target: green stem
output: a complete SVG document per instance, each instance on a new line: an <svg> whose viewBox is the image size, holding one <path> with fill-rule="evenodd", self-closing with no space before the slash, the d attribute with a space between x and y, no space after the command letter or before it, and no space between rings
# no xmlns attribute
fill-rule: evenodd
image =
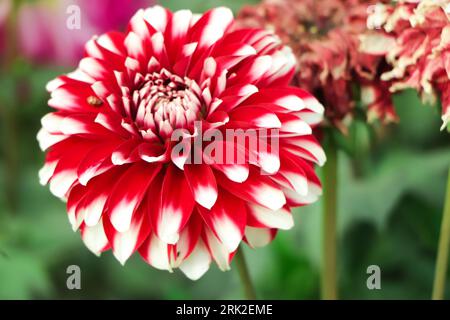
<svg viewBox="0 0 450 320"><path fill-rule="evenodd" d="M337 300L336 269L336 245L337 192L337 148L331 136L330 135L327 147L327 161L324 167L324 175L323 179L324 183L323 189L324 193L323 197L324 201L323 212L323 255L322 276L321 297L325 300Z"/></svg>
<svg viewBox="0 0 450 320"><path fill-rule="evenodd" d="M438 248L438 252L436 261L435 274L432 298L434 300L440 300L444 299L445 286L448 263L449 248L450 242L450 168L449 170L446 195L443 215L442 219L440 235Z"/></svg>
<svg viewBox="0 0 450 320"><path fill-rule="evenodd" d="M236 263L241 282L243 286L246 299L250 300L254 300L256 299L256 295L254 287L251 280L246 261L242 247L239 247L235 255L234 260Z"/></svg>

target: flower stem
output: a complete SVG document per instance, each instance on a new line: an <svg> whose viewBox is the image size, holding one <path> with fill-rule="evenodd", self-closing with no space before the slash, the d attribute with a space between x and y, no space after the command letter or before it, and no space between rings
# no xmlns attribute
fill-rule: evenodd
<svg viewBox="0 0 450 320"><path fill-rule="evenodd" d="M324 193L323 197L324 201L323 212L323 254L322 277L321 296L323 300L337 300L336 275L336 238L337 184L337 149L332 136L330 135L328 140L327 151L327 161L324 167L324 175L323 179L324 183Z"/></svg>
<svg viewBox="0 0 450 320"><path fill-rule="evenodd" d="M450 168L449 170L445 202L443 215L441 224L441 228L436 262L435 273L432 298L434 300L440 300L444 299L444 295L446 278L448 264L448 260L450 240Z"/></svg>
<svg viewBox="0 0 450 320"><path fill-rule="evenodd" d="M237 251L235 255L234 259L236 263L239 275L241 281L243 286L246 299L250 300L254 300L256 299L256 295L254 287L251 280L243 250L241 246L240 246Z"/></svg>

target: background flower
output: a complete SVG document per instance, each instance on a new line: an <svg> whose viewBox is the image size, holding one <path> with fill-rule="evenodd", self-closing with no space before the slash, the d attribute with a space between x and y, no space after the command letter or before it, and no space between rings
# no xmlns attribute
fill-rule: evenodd
<svg viewBox="0 0 450 320"><path fill-rule="evenodd" d="M0 3L0 57L3 52L5 48L5 35L6 21L9 13L11 9L11 1L9 0L5 0Z"/></svg>
<svg viewBox="0 0 450 320"><path fill-rule="evenodd" d="M19 26L18 31L22 54L37 62L43 62L61 65L73 65L82 57L85 42L94 34L100 34L113 29L123 29L134 12L141 7L146 7L154 2L150 0L104 0L100 1L80 0L64 0L58 1L40 0L32 3L27 3L21 6L18 16ZM79 6L81 15L81 29L68 29L67 21L72 12L68 12L68 8L73 5Z"/></svg>
<svg viewBox="0 0 450 320"><path fill-rule="evenodd" d="M230 9L218 8L198 16L186 10L174 12L156 6L139 12L131 19L127 33L111 32L92 39L86 44L86 55L75 72L59 77L47 86L52 95L48 105L57 110L42 119L43 129L37 134L42 149L48 150L45 166L40 173L41 183L49 183L53 195L66 199L69 218L74 230L80 228L83 240L90 250L97 254L111 247L116 258L123 263L136 251L154 268L170 270L179 267L189 278L198 279L208 268L211 260L215 260L221 270L226 270L242 239L253 247L263 246L271 241L278 229L290 229L293 224L290 208L315 202L321 194L321 185L314 171L313 163L323 165L326 155L312 134L312 129L322 118L323 108L317 100L306 91L288 86L294 71L294 59L289 49L280 45L279 40L269 32L259 29L231 30L233 18ZM279 129L275 133L268 131L265 135L279 137L279 155L265 137L259 137L258 146L221 139L216 141L225 153L243 154L244 163L217 158L209 158L203 147L193 144L200 130L219 131L225 136L226 129ZM172 133L179 128L184 130L181 142L171 140ZM193 164L187 160L198 152L203 159L202 164ZM180 142L189 151L180 155L172 150ZM195 121L200 121L201 129L195 128Z"/></svg>
<svg viewBox="0 0 450 320"><path fill-rule="evenodd" d="M443 129L450 120L450 4L449 0L425 1L400 1L395 5L380 5L378 10L371 15L370 21L376 21L379 33L377 39L385 37L383 43L387 44L380 53L392 67L380 76L389 85L390 91L394 92L408 88L412 88L419 91L424 101L435 103L437 96L441 97ZM364 38L363 48L369 53L377 45L371 37Z"/></svg>
<svg viewBox="0 0 450 320"><path fill-rule="evenodd" d="M327 0L323 1L305 0L265 0L260 5L244 7L240 12L238 19L241 25L265 27L280 35L284 43L288 44L293 48L298 61L298 66L294 84L313 92L324 105L326 109L325 114L330 123L345 132L348 122L354 115L355 100L360 99L355 93L354 86L361 83L367 97L363 99L368 105L370 115L368 120L380 119L386 122L395 121L396 116L385 87L378 83L376 75L380 72L382 59L373 54L366 54L359 51L359 37L366 29L366 19L370 9L378 1L356 0ZM378 99L382 96L388 99Z"/></svg>

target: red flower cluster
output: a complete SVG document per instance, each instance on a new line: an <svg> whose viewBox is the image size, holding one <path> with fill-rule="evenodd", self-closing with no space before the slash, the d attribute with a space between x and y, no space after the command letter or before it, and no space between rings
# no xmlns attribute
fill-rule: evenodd
<svg viewBox="0 0 450 320"><path fill-rule="evenodd" d="M379 5L369 18L369 25L378 31L377 39L384 38L381 43L384 43L383 50L369 38L363 39L363 49L370 54L376 46L379 54L385 56L387 61L392 67L389 71L383 73L381 77L392 92L412 87L420 92L424 100L434 102L439 94L442 104L442 112L443 128L445 128L450 120L450 0L437 0L409 1L403 0L394 5Z"/></svg>
<svg viewBox="0 0 450 320"><path fill-rule="evenodd" d="M360 44L360 35L366 32L366 20L371 8L378 1L360 0L265 0L260 5L244 7L239 15L238 20L241 25L253 27L264 27L272 30L281 37L284 43L292 47L297 58L298 65L294 84L312 92L324 104L326 118L335 126L345 132L348 121L353 117L355 101L361 97L355 96L354 84L360 84L363 92L363 101L367 104L369 111L369 120L380 119L386 122L397 120L392 106L386 86L379 83L378 76L383 67L383 59L375 54L364 53L359 50Z"/></svg>
<svg viewBox="0 0 450 320"><path fill-rule="evenodd" d="M156 6L139 12L131 19L127 33L111 32L94 38L87 43L85 57L74 72L57 78L47 86L51 94L49 105L56 110L44 117L38 139L43 150L47 150L46 164L40 172L41 183L49 183L52 194L67 200L68 215L74 230L80 229L84 242L96 255L111 248L116 258L123 263L137 250L149 264L159 269L171 270L178 267L190 278L197 280L208 268L212 259L225 271L242 239L253 247L264 245L271 241L278 229L290 229L294 224L289 208L315 202L321 194L320 182L314 171L313 162L322 165L325 160L324 152L312 134L312 128L322 120L323 106L306 91L288 86L294 72L295 60L289 49L280 45L280 40L269 32L258 29L234 29L232 12L225 8L214 9L200 16L185 10L174 12ZM262 149L221 139L214 141L217 153L207 153L212 141L201 147L195 143L201 132L221 134L228 130L250 130L267 132L267 136L258 137L278 140L278 152L271 146ZM219 148L233 154L231 161L222 161L216 156ZM244 162L235 161L234 154L243 155ZM173 149L181 145L186 152L176 153ZM200 164L188 161L193 156L201 159Z"/></svg>

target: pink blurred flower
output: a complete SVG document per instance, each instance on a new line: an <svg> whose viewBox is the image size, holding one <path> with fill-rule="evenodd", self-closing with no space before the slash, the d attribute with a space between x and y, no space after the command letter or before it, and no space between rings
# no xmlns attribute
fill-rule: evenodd
<svg viewBox="0 0 450 320"><path fill-rule="evenodd" d="M380 77L389 87L390 91L394 92L407 88L412 88L419 91L424 101L435 102L439 95L442 103L442 116L443 124L442 129L446 127L450 120L450 0L437 0L409 1L403 0L394 5L380 5L369 18L369 23L377 32L377 37L385 44L382 49L369 37L363 39L363 49L367 52L373 52L374 48L378 46L378 53L385 57L391 68Z"/></svg>
<svg viewBox="0 0 450 320"><path fill-rule="evenodd" d="M298 67L295 79L295 84L314 93L324 105L326 109L326 117L331 124L345 132L348 121L353 117L355 97L353 87L355 83L362 84L364 93L370 93L362 99L368 103L369 113L369 120L377 118L386 122L396 120L396 116L385 87L379 85L376 81L382 59L376 55L361 53L359 49L359 36L366 31L366 19L371 5L378 1L360 0L265 0L260 5L244 7L241 11L238 18L241 25L265 27L272 30L281 37L283 41L294 49L298 62ZM381 96L388 97L381 100Z"/></svg>
<svg viewBox="0 0 450 320"><path fill-rule="evenodd" d="M100 1L86 0L66 0L56 1L42 0L35 3L26 3L20 9L18 16L18 28L21 51L25 56L37 62L52 63L60 65L74 65L82 56L84 43L94 35L103 33L111 29L121 29L125 27L128 20L137 9L148 6L153 0L104 0ZM81 15L81 29L69 29L66 22L72 13L67 11L71 5L79 6Z"/></svg>
<svg viewBox="0 0 450 320"><path fill-rule="evenodd" d="M134 13L141 8L146 8L157 1L154 0L75 0L74 2L79 5L83 12L85 17L96 29L99 34L107 31L114 30L125 27Z"/></svg>
<svg viewBox="0 0 450 320"><path fill-rule="evenodd" d="M9 0L5 0L0 2L0 57L5 49L5 43L6 21L8 17L8 15L11 9L11 1Z"/></svg>

